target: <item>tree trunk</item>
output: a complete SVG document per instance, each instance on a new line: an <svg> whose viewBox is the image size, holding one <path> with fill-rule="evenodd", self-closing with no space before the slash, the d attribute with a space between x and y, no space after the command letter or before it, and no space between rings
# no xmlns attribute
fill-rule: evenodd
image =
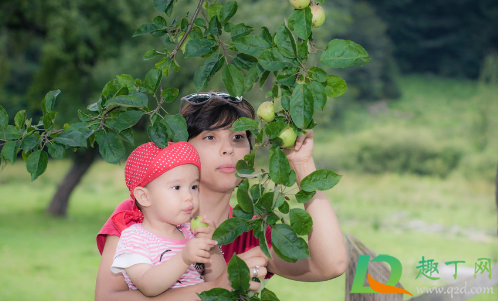
<svg viewBox="0 0 498 301"><path fill-rule="evenodd" d="M89 147L83 151L75 153L72 167L59 185L57 190L47 210L48 213L55 216L65 216L66 214L69 198L72 192L92 164L98 152L98 148L93 148Z"/></svg>

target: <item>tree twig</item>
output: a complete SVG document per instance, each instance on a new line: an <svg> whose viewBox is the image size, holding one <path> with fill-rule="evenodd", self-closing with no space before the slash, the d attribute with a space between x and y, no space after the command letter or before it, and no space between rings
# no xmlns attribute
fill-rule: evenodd
<svg viewBox="0 0 498 301"><path fill-rule="evenodd" d="M199 12L202 8L202 5L205 0L200 0L196 9L189 23L186 31L180 41L171 53L170 54L169 56L172 60L184 42L191 31L193 27L194 20L196 19Z"/></svg>

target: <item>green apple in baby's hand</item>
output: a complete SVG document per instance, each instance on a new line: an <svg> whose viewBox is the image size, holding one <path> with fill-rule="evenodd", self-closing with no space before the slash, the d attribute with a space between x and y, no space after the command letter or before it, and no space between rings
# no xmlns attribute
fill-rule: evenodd
<svg viewBox="0 0 498 301"><path fill-rule="evenodd" d="M201 216L195 216L191 221L190 225L192 232L195 228L200 227L208 227L208 224L202 222L200 221L204 218Z"/></svg>

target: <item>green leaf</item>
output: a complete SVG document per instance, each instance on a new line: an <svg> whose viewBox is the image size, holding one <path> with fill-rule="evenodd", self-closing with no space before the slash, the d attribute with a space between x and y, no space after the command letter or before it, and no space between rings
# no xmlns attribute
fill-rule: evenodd
<svg viewBox="0 0 498 301"><path fill-rule="evenodd" d="M270 71L264 71L261 76L259 84L260 88L261 89L266 82L270 74Z"/></svg>
<svg viewBox="0 0 498 301"><path fill-rule="evenodd" d="M54 141L65 146L72 147L87 147L87 141L84 133L79 131L64 131L56 137L55 136Z"/></svg>
<svg viewBox="0 0 498 301"><path fill-rule="evenodd" d="M274 248L276 247L283 256L287 257L284 259L291 259L293 263L298 260L311 256L309 254L308 246L304 239L303 239L296 234L293 228L286 224L278 224L274 226L272 233L272 241Z"/></svg>
<svg viewBox="0 0 498 301"><path fill-rule="evenodd" d="M271 192L267 192L263 194L256 204L256 212L258 215L264 212L268 213L272 211L274 197L274 193L273 191Z"/></svg>
<svg viewBox="0 0 498 301"><path fill-rule="evenodd" d="M154 24L146 23L148 24L143 24L139 26L133 34L132 37L134 37L146 34L150 34L155 33L158 29Z"/></svg>
<svg viewBox="0 0 498 301"><path fill-rule="evenodd" d="M223 6L220 4L216 2L210 5L209 4L208 10L208 14L210 19L214 17L215 16L219 17L220 16L220 12Z"/></svg>
<svg viewBox="0 0 498 301"><path fill-rule="evenodd" d="M300 190L295 196L298 203L305 203L312 199L313 197L316 193L316 191L308 192L309 191Z"/></svg>
<svg viewBox="0 0 498 301"><path fill-rule="evenodd" d="M166 74L171 64L171 60L170 58L166 56L155 64L155 67L158 69L162 70L164 75L165 71L164 71L166 68ZM166 77L167 75L167 74L165 75Z"/></svg>
<svg viewBox="0 0 498 301"><path fill-rule="evenodd" d="M21 144L21 148L22 148L24 153L26 153L35 148L38 144L40 140L40 137L38 137L33 134L32 134L24 137Z"/></svg>
<svg viewBox="0 0 498 301"><path fill-rule="evenodd" d="M246 92L250 91L254 85L254 84L258 79L260 74L259 65L255 65L249 70L245 77L244 87Z"/></svg>
<svg viewBox="0 0 498 301"><path fill-rule="evenodd" d="M246 70L250 70L253 67L258 63L258 61L255 57L248 55L240 53L234 58L234 64L237 66Z"/></svg>
<svg viewBox="0 0 498 301"><path fill-rule="evenodd" d="M45 115L48 113L52 112L52 111L54 107L57 96L59 95L61 91L59 90L54 90L48 92L45 97L41 104L43 115Z"/></svg>
<svg viewBox="0 0 498 301"><path fill-rule="evenodd" d="M14 140L19 139L23 136L22 135L19 129L12 125L7 125L6 127L2 128L0 128L0 140Z"/></svg>
<svg viewBox="0 0 498 301"><path fill-rule="evenodd" d="M325 93L325 89L323 85L317 81L313 81L307 84L306 85L307 89L309 90L312 96L313 100L313 107L316 108L323 110L327 100L327 97Z"/></svg>
<svg viewBox="0 0 498 301"><path fill-rule="evenodd" d="M122 75L117 75L117 80L120 85L125 86L129 88L134 88L135 84L135 80L134 79L131 75L125 74L120 74Z"/></svg>
<svg viewBox="0 0 498 301"><path fill-rule="evenodd" d="M277 71L286 67L291 67L294 61L284 56L280 52L277 48L272 48L267 50L266 50L259 56L258 61L265 70L272 71Z"/></svg>
<svg viewBox="0 0 498 301"><path fill-rule="evenodd" d="M167 21L161 16L157 16L153 18L153 24L159 29L167 27Z"/></svg>
<svg viewBox="0 0 498 301"><path fill-rule="evenodd" d="M294 31L299 38L303 40L307 40L311 34L312 24L312 15L311 10L308 6L304 9L298 10L294 10L290 16L288 21L288 25L290 29Z"/></svg>
<svg viewBox="0 0 498 301"><path fill-rule="evenodd" d="M250 118L242 117L239 118L239 119L235 121L232 125L232 131L242 131L253 130L257 128L258 126L258 122Z"/></svg>
<svg viewBox="0 0 498 301"><path fill-rule="evenodd" d="M218 242L219 245L223 245L228 244L232 242L239 236L243 233L250 230L249 229L248 225L245 219L236 217L238 218L231 218L226 220L215 230L213 234L212 239Z"/></svg>
<svg viewBox="0 0 498 301"><path fill-rule="evenodd" d="M106 102L105 106L108 107L115 105L123 107L135 107L140 108L145 107L149 104L148 103L146 96L145 99L141 97L139 97L137 92L137 94L135 95L123 95L115 97L110 99Z"/></svg>
<svg viewBox="0 0 498 301"><path fill-rule="evenodd" d="M325 92L327 96L332 98L334 97L338 97L340 96L347 91L347 85L345 80L337 76L333 75L328 75L325 88Z"/></svg>
<svg viewBox="0 0 498 301"><path fill-rule="evenodd" d="M249 166L244 160L240 160L236 163L237 175L243 177L251 174L255 171L253 167Z"/></svg>
<svg viewBox="0 0 498 301"><path fill-rule="evenodd" d="M278 29L276 35L276 43L277 47L281 54L288 58L293 58L297 57L296 43L292 34L285 24L282 24Z"/></svg>
<svg viewBox="0 0 498 301"><path fill-rule="evenodd" d="M293 86L296 78L296 72L288 68L284 68L278 75L277 78L277 83L279 83L281 85L289 86Z"/></svg>
<svg viewBox="0 0 498 301"><path fill-rule="evenodd" d="M264 39L258 36L250 35L246 35L233 41L235 48L242 53L254 56L258 56L262 53L267 49L271 48L271 43L269 43Z"/></svg>
<svg viewBox="0 0 498 301"><path fill-rule="evenodd" d="M26 166L27 170L31 175L31 180L33 181L45 171L48 163L48 155L45 151L41 150L39 150L30 154L28 158L27 157Z"/></svg>
<svg viewBox="0 0 498 301"><path fill-rule="evenodd" d="M233 209L232 211L233 217L243 218L244 219L247 221L252 219L254 215L255 214L246 212L244 210L243 211L239 205L236 205Z"/></svg>
<svg viewBox="0 0 498 301"><path fill-rule="evenodd" d="M42 121L47 133L51 133L53 128L54 123L57 113L58 112L50 112L52 113L48 113L42 117Z"/></svg>
<svg viewBox="0 0 498 301"><path fill-rule="evenodd" d="M269 138L269 139L273 139L279 136L282 131L289 126L282 120L277 120L277 121L269 123L266 125L264 130L267 136L268 134Z"/></svg>
<svg viewBox="0 0 498 301"><path fill-rule="evenodd" d="M208 291L204 291L198 295L202 301L234 301L235 299L238 295L239 294L235 292L231 292L225 289L221 288L214 288Z"/></svg>
<svg viewBox="0 0 498 301"><path fill-rule="evenodd" d="M151 140L156 146L160 148L164 148L168 145L168 141L167 130L166 125L160 122L157 122L147 128L148 135Z"/></svg>
<svg viewBox="0 0 498 301"><path fill-rule="evenodd" d="M7 127L9 119L8 114L4 108L0 105L0 129L3 129Z"/></svg>
<svg viewBox="0 0 498 301"><path fill-rule="evenodd" d="M217 15L210 19L209 25L208 29L210 34L214 36L218 36L222 34L221 24L219 21Z"/></svg>
<svg viewBox="0 0 498 301"><path fill-rule="evenodd" d="M279 211L284 214L288 214L290 209L289 206L288 202L285 201L279 208L278 206Z"/></svg>
<svg viewBox="0 0 498 301"><path fill-rule="evenodd" d="M164 90L163 91L161 95L161 96L166 103L171 103L179 94L179 90L176 88L169 88Z"/></svg>
<svg viewBox="0 0 498 301"><path fill-rule="evenodd" d="M252 186L249 191L251 196L253 200L253 202L255 202L261 198L262 191L261 190L261 186L258 184L256 184Z"/></svg>
<svg viewBox="0 0 498 301"><path fill-rule="evenodd" d="M293 208L292 210L291 208L289 215L291 226L296 232L299 235L306 235L310 234L312 228L313 222L311 217L305 210L298 208Z"/></svg>
<svg viewBox="0 0 498 301"><path fill-rule="evenodd" d="M65 155L65 150L64 146L57 143L51 143L53 144L48 144L48 152L52 158L57 159L63 159Z"/></svg>
<svg viewBox="0 0 498 301"><path fill-rule="evenodd" d="M127 129L119 133L119 136L126 141L133 145L134 143L134 137L133 130L130 128Z"/></svg>
<svg viewBox="0 0 498 301"><path fill-rule="evenodd" d="M2 148L1 152L1 156L12 164L14 164L15 160L16 160L18 147L19 142L15 141L7 141Z"/></svg>
<svg viewBox="0 0 498 301"><path fill-rule="evenodd" d="M297 47L298 57L303 61L308 59L309 52L308 47L308 40L304 40L300 42L299 40L297 43Z"/></svg>
<svg viewBox="0 0 498 301"><path fill-rule="evenodd" d="M169 5L174 1L172 0L153 0L153 4L156 10L160 12L165 12L165 11Z"/></svg>
<svg viewBox="0 0 498 301"><path fill-rule="evenodd" d="M297 178L297 176L294 170L291 169L289 176L289 180L285 183L282 183L286 186L289 187L293 186L296 182Z"/></svg>
<svg viewBox="0 0 498 301"><path fill-rule="evenodd" d="M224 67L222 74L222 79L228 93L233 96L242 96L244 92L244 74L236 66L232 64L228 64L228 65Z"/></svg>
<svg viewBox="0 0 498 301"><path fill-rule="evenodd" d="M269 174L272 181L276 184L282 184L288 182L289 178L289 174L291 169L287 157L283 151L278 148L270 148L269 169Z"/></svg>
<svg viewBox="0 0 498 301"><path fill-rule="evenodd" d="M24 126L26 119L26 112L25 110L21 110L15 115L14 122L16 127L21 128Z"/></svg>
<svg viewBox="0 0 498 301"><path fill-rule="evenodd" d="M161 81L162 77L162 73L161 69L153 68L147 74L145 78L145 86L153 93L155 93Z"/></svg>
<svg viewBox="0 0 498 301"><path fill-rule="evenodd" d="M109 126L117 131L118 133L128 128L133 126L140 120L144 113L142 111L133 110L129 111L120 111L114 114L110 117L105 119L105 123Z"/></svg>
<svg viewBox="0 0 498 301"><path fill-rule="evenodd" d="M194 24L200 27L208 28L207 27L206 21L202 18L197 18L194 20Z"/></svg>
<svg viewBox="0 0 498 301"><path fill-rule="evenodd" d="M241 37L249 35L254 29L254 27L248 26L242 23L239 23L239 24L232 26L230 30L232 41L236 40Z"/></svg>
<svg viewBox="0 0 498 301"><path fill-rule="evenodd" d="M313 116L314 109L313 104L314 102L313 97L310 92L305 85L298 84L294 87L290 101L290 112L292 119L296 126L302 129L305 129L311 121Z"/></svg>
<svg viewBox="0 0 498 301"><path fill-rule="evenodd" d="M235 1L230 1L232 2L227 2L221 9L219 14L220 16L220 21L223 25L227 23L230 18L236 13L237 9L237 2Z"/></svg>
<svg viewBox="0 0 498 301"><path fill-rule="evenodd" d="M213 54L209 56L199 68L195 71L194 78L194 84L197 90L198 91L206 87L214 74L223 66L224 62L224 58L222 54L217 53L213 53Z"/></svg>
<svg viewBox="0 0 498 301"><path fill-rule="evenodd" d="M120 160L125 157L125 148L123 144L118 135L114 132L110 131L106 133L102 130L96 133L96 141L99 146L99 151L104 160L112 164L119 164Z"/></svg>
<svg viewBox="0 0 498 301"><path fill-rule="evenodd" d="M337 174L330 170L322 169L318 169L307 176L301 181L300 185L302 190L310 192L317 190L321 191L330 189L334 187L340 180L342 176Z"/></svg>
<svg viewBox="0 0 498 301"><path fill-rule="evenodd" d="M173 142L188 141L188 135L187 124L184 118L181 114L177 114L171 115L169 114L161 121L166 127L169 138L173 140Z"/></svg>
<svg viewBox="0 0 498 301"><path fill-rule="evenodd" d="M308 70L309 75L311 72L311 77L315 80L321 83L323 83L327 81L327 73L322 69L318 67L313 67Z"/></svg>
<svg viewBox="0 0 498 301"><path fill-rule="evenodd" d="M147 51L144 55L143 59L146 60L148 60L157 56L160 56L165 54L160 52L159 52L154 49L150 49L152 50Z"/></svg>
<svg viewBox="0 0 498 301"><path fill-rule="evenodd" d="M239 185L237 191L237 200L239 205L241 209L245 211L245 212L252 213L254 212L254 205L252 199L250 198L248 190L249 190L249 184L248 179L244 179Z"/></svg>
<svg viewBox="0 0 498 301"><path fill-rule="evenodd" d="M279 300L275 294L276 293L274 293L266 288L264 288L261 292L261 301L279 301Z"/></svg>
<svg viewBox="0 0 498 301"><path fill-rule="evenodd" d="M273 39L271 34L268 28L263 26L264 27L261 27L259 34L259 36L265 40L269 45L273 45Z"/></svg>
<svg viewBox="0 0 498 301"><path fill-rule="evenodd" d="M357 67L361 67L367 64L371 60L367 52L361 45L357 44L350 40L334 39L328 43L325 52L321 56L320 61L323 66L335 68Z"/></svg>
<svg viewBox="0 0 498 301"><path fill-rule="evenodd" d="M185 57L196 57L203 56L211 52L217 48L219 44L215 41L203 38L200 39L192 39L188 41L186 48Z"/></svg>

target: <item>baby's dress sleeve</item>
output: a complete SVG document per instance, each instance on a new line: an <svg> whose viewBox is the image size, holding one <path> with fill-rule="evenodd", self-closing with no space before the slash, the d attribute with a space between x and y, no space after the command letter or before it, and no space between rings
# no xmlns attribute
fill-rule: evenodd
<svg viewBox="0 0 498 301"><path fill-rule="evenodd" d="M129 228L123 231L119 240L111 269L112 273L123 273L125 268L131 267L136 264L144 263L148 264L153 265L152 261L150 258L150 254L147 248L147 245L142 235L137 231L137 227L134 225Z"/></svg>

